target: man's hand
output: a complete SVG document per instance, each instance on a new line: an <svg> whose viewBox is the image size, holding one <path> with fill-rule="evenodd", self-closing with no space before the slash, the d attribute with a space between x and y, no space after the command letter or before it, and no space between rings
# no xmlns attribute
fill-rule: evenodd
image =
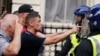
<svg viewBox="0 0 100 56"><path fill-rule="evenodd" d="M76 26L72 28L71 31L73 33L75 33L79 31L79 29L83 26Z"/></svg>
<svg viewBox="0 0 100 56"><path fill-rule="evenodd" d="M20 19L16 19L16 24L15 25L17 26L14 26L18 29L21 29L22 31L23 26L20 24L18 20Z"/></svg>

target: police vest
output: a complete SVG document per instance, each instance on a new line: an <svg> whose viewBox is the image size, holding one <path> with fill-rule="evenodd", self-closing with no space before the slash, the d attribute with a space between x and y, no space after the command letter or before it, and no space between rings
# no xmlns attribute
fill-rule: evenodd
<svg viewBox="0 0 100 56"><path fill-rule="evenodd" d="M68 56L75 56L74 51L79 44L81 42L79 42L77 37L75 36L78 34L73 34L70 36L71 40L72 47L68 53Z"/></svg>
<svg viewBox="0 0 100 56"><path fill-rule="evenodd" d="M92 47L93 50L93 56L100 56L100 34L94 36L92 36L88 38L88 41L89 39L92 44L93 49Z"/></svg>

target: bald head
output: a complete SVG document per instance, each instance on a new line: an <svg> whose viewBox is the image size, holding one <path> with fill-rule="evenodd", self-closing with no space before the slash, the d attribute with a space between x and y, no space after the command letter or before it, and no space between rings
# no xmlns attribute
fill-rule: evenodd
<svg viewBox="0 0 100 56"><path fill-rule="evenodd" d="M15 20L18 19L18 16L13 14L8 14L2 19L5 21L9 21L10 22Z"/></svg>
<svg viewBox="0 0 100 56"><path fill-rule="evenodd" d="M18 21L18 16L13 14L8 14L2 19L1 24L1 28L6 29L6 27L10 25L14 25L16 21L17 19Z"/></svg>

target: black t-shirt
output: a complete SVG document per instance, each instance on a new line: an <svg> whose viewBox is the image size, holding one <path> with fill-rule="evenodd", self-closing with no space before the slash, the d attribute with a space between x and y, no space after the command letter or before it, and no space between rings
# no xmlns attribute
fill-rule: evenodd
<svg viewBox="0 0 100 56"><path fill-rule="evenodd" d="M26 31L22 33L21 40L21 48L19 52L18 56L38 56L39 50L45 39L46 38L40 38L34 35L28 31Z"/></svg>

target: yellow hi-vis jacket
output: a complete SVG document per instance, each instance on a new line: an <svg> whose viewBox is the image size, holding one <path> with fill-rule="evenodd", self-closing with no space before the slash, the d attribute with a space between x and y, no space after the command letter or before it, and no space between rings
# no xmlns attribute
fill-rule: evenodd
<svg viewBox="0 0 100 56"><path fill-rule="evenodd" d="M81 42L79 42L77 37L75 36L78 34L73 34L70 36L71 40L72 47L68 53L68 56L73 55L71 56L75 56L74 51L79 44Z"/></svg>
<svg viewBox="0 0 100 56"><path fill-rule="evenodd" d="M100 56L100 34L99 34L97 35L96 35L88 37L88 41L89 39L92 44L93 50L93 56Z"/></svg>
<svg viewBox="0 0 100 56"><path fill-rule="evenodd" d="M91 36L86 39L90 40L91 44L92 42L93 52L93 56L100 56L100 34L92 36ZM75 34L73 35L72 35L71 39L72 37L71 42L73 46L70 50L68 54L68 56L70 56L71 53L73 55L71 56L75 56L74 49L75 51L76 47L81 43L77 41L79 40L75 37Z"/></svg>

